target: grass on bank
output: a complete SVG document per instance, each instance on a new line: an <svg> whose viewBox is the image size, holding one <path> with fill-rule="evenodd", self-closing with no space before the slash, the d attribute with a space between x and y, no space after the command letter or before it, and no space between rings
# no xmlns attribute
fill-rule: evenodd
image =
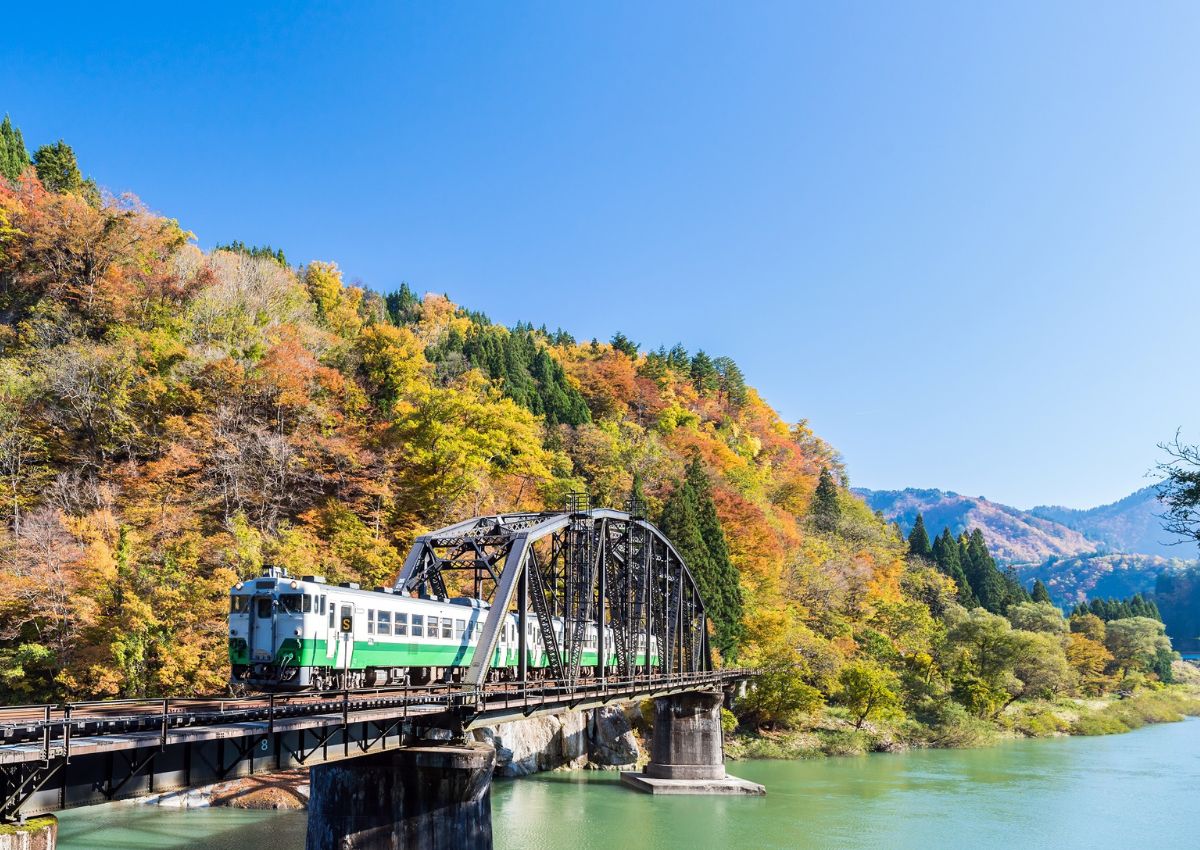
<svg viewBox="0 0 1200 850"><path fill-rule="evenodd" d="M1036 738L1069 735L1095 735L1124 733L1151 723L1180 721L1187 716L1200 716L1200 686L1179 685L1151 690L1147 689L1125 697L1114 696L1101 699L1064 699L1015 703L991 721L973 716L952 702L922 723L909 717L895 722L874 722L856 730L844 710L832 706L813 718L805 728L773 732L740 730L726 737L726 756L735 759L803 759L882 752L894 752L917 748L963 748L987 746L1014 737Z"/></svg>
<svg viewBox="0 0 1200 850"><path fill-rule="evenodd" d="M12 823L4 824L0 824L0 836L32 833L54 825L57 820L52 816L40 816L27 819L24 824L18 824Z"/></svg>

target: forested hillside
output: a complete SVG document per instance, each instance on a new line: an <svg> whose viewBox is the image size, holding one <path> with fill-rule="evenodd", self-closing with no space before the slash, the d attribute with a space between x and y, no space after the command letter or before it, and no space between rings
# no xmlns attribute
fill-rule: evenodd
<svg viewBox="0 0 1200 850"><path fill-rule="evenodd" d="M418 296L407 286L386 294L347 284L332 261L292 266L281 251L237 243L205 254L179 222L150 212L132 198L110 198L81 178L70 148L14 158L11 127L0 162L0 362L0 699L11 701L205 692L222 689L227 673L225 619L228 587L269 563L371 586L391 583L415 534L455 519L490 511L558 507L572 491L587 491L593 504L620 505L635 491L692 564L714 614L714 641L724 659L761 666L765 675L740 710L747 725L786 725L832 701L858 719L913 717L935 726L968 714L991 719L1016 700L1105 690L1169 677L1169 653L1159 623L1067 621L1051 606L1031 602L996 569L979 534L959 542L993 595L972 600L929 552L917 551L846 489L838 455L803 422L785 423L749 385L733 360L677 346L646 351L618 332L606 343L530 325L503 328L439 295ZM1138 640L1105 638L1132 630Z"/></svg>

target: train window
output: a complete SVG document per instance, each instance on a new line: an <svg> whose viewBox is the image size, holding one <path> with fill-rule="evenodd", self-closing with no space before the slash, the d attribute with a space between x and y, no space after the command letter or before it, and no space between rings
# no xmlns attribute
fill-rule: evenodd
<svg viewBox="0 0 1200 850"><path fill-rule="evenodd" d="M428 620L427 637L431 639L437 639L439 636L439 618L435 616L429 616Z"/></svg>
<svg viewBox="0 0 1200 850"><path fill-rule="evenodd" d="M251 597L245 596L237 596L235 595L230 597L230 613L245 613L249 610Z"/></svg>
<svg viewBox="0 0 1200 850"><path fill-rule="evenodd" d="M442 620L441 637L444 639L453 639L453 626L451 618L445 617Z"/></svg>
<svg viewBox="0 0 1200 850"><path fill-rule="evenodd" d="M301 613L302 603L302 594L282 594L278 597L280 606L286 613L293 614Z"/></svg>
<svg viewBox="0 0 1200 850"><path fill-rule="evenodd" d="M413 614L411 624L411 635L414 637L422 637L424 633L424 615L417 614Z"/></svg>
<svg viewBox="0 0 1200 850"><path fill-rule="evenodd" d="M391 635L391 612L380 610L378 614L377 630L379 635Z"/></svg>
<svg viewBox="0 0 1200 850"><path fill-rule="evenodd" d="M312 612L313 608L313 598L311 595L305 594L303 598L303 612L308 613Z"/></svg>
<svg viewBox="0 0 1200 850"><path fill-rule="evenodd" d="M368 609L367 614L367 634L370 635L375 634L375 609Z"/></svg>
<svg viewBox="0 0 1200 850"><path fill-rule="evenodd" d="M455 627L454 638L461 640L465 634L466 624L464 619L456 619L454 622Z"/></svg>
<svg viewBox="0 0 1200 850"><path fill-rule="evenodd" d="M407 613L395 613L395 629L394 634L398 636L407 635L408 631L408 617Z"/></svg>
<svg viewBox="0 0 1200 850"><path fill-rule="evenodd" d="M260 618L271 618L273 611L273 600L269 597L256 597L257 616Z"/></svg>
<svg viewBox="0 0 1200 850"><path fill-rule="evenodd" d="M320 598L320 609L319 613L323 615L326 613L326 596L321 594Z"/></svg>
<svg viewBox="0 0 1200 850"><path fill-rule="evenodd" d="M333 628L335 624L335 608L332 604L329 606L328 617L328 624L329 628Z"/></svg>

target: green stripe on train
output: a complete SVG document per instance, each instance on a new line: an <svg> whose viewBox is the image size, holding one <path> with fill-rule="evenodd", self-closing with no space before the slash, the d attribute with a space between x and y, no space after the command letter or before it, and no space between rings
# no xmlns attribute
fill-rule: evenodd
<svg viewBox="0 0 1200 850"><path fill-rule="evenodd" d="M464 667L469 665L475 646L448 645L425 642L372 642L356 640L352 651L350 669L360 669L366 667ZM336 651L331 653L327 642L324 638L306 639L288 638L281 643L273 660L276 665L299 666L332 666L336 658ZM229 646L229 657L232 664L251 664L249 650L244 641L232 639ZM497 648L492 658L492 667L516 667L519 656L518 650ZM527 651L528 665L535 668L547 667L547 655L540 651ZM584 651L581 656L581 665L594 666L597 662L598 653ZM608 666L617 666L616 655L609 655ZM636 663L644 663L644 653L637 657ZM657 656L651 655L651 663L657 663Z"/></svg>

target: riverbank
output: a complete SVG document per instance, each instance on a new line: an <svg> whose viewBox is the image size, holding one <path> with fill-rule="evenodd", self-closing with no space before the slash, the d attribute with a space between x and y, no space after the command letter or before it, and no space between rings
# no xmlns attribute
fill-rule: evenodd
<svg viewBox="0 0 1200 850"><path fill-rule="evenodd" d="M915 749L984 747L1011 739L1101 735L1125 733L1149 724L1180 721L1189 716L1200 716L1200 684L1178 684L1125 696L1024 701L1009 706L992 720L973 717L953 704L925 722L910 717L898 722L870 722L857 729L844 710L834 707L827 708L802 728L778 732L737 730L726 736L726 756L732 759L807 759L871 753L901 752Z"/></svg>

